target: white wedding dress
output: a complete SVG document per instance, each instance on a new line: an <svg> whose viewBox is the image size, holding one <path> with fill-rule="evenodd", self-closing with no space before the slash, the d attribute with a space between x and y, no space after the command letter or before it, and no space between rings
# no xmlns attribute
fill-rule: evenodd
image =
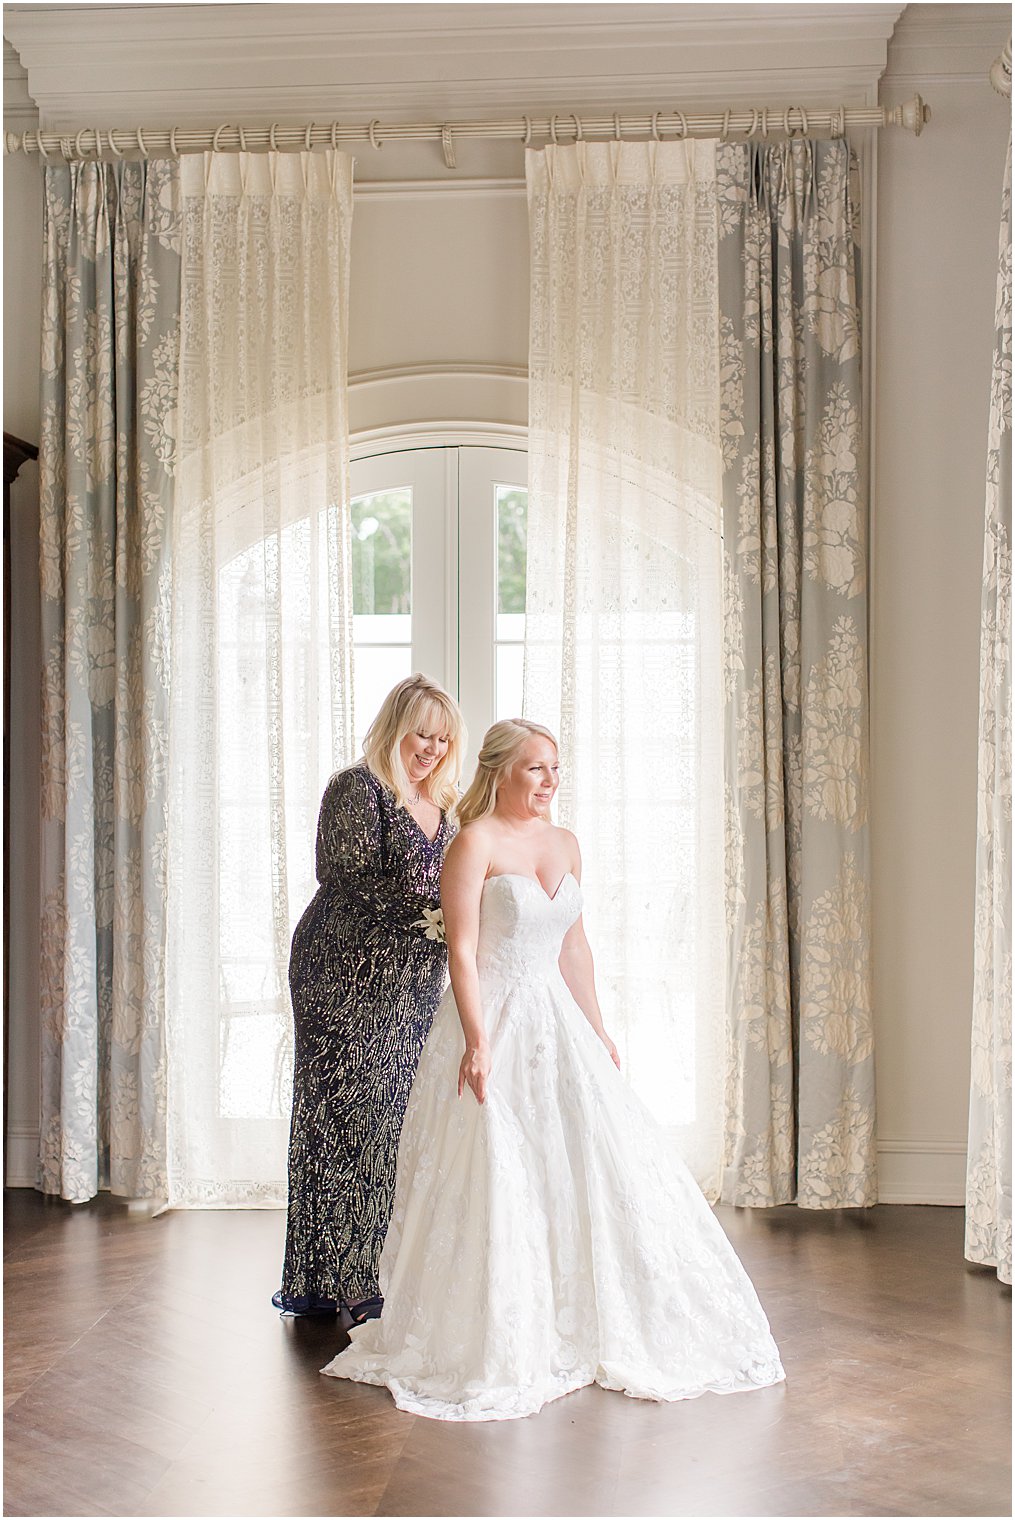
<svg viewBox="0 0 1015 1520"><path fill-rule="evenodd" d="M563 936L581 912L581 888L569 873L552 899L531 876L497 875L484 885L477 966L493 1067L484 1105L467 1089L457 1098L457 1076L465 1043L450 987L437 1010L408 1103L399 1147L394 1211L380 1263L383 1316L351 1331L351 1344L322 1370L330 1376L388 1386L399 1408L432 1418L477 1421L527 1417L547 1402L593 1382L638 1397L666 1401L762 1387L784 1378L779 1355L753 1286L689 1172L670 1152L663 1134L627 1084L571 996L557 965Z"/></svg>

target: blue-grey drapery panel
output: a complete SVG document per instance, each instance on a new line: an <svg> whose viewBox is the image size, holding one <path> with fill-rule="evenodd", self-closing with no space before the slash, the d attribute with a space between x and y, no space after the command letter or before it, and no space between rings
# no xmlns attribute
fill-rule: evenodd
<svg viewBox="0 0 1015 1520"><path fill-rule="evenodd" d="M43 798L41 1019L42 1105L39 1187L72 1201L87 1201L102 1185L127 1196L164 1197L166 1144L164 1017L166 819L167 599L166 535L175 445L181 260L178 167L172 159L137 163L61 163L45 168L42 365L41 520Z"/></svg>
<svg viewBox="0 0 1015 1520"><path fill-rule="evenodd" d="M729 1072L723 1200L739 1205L760 1206L789 1202L820 1209L876 1202L874 1075L869 950L866 504L862 460L857 166L846 141L720 145L717 158L724 521Z"/></svg>
<svg viewBox="0 0 1015 1520"><path fill-rule="evenodd" d="M1011 146L1010 139L1003 186L987 460L980 664L976 880L970 1110L967 1161L965 1255L969 1260L995 1266L1002 1281L1012 1281L1012 980L1011 595L1011 397L1012 329Z"/></svg>

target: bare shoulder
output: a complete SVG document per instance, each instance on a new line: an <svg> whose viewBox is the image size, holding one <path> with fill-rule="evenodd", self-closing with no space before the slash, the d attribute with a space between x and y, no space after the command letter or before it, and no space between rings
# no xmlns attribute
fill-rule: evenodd
<svg viewBox="0 0 1015 1520"><path fill-rule="evenodd" d="M461 828L449 846L445 860L445 866L450 865L454 869L473 869L481 865L485 868L489 861L492 841L490 831L484 818L466 824Z"/></svg>
<svg viewBox="0 0 1015 1520"><path fill-rule="evenodd" d="M570 830L559 826L553 825L557 837L556 842L560 848L562 856L566 856L576 877L580 879L581 863L581 853L576 835Z"/></svg>

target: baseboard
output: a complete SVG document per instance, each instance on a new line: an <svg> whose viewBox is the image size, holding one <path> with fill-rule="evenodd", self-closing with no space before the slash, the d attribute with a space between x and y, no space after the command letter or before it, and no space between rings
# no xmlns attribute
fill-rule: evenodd
<svg viewBox="0 0 1015 1520"><path fill-rule="evenodd" d="M966 1145L963 1141L951 1142L881 1139L877 1143L880 1202L888 1204L926 1204L946 1206L963 1206L965 1198ZM35 1127L12 1124L9 1128L6 1159L6 1186L15 1188L36 1186L40 1132Z"/></svg>
<svg viewBox="0 0 1015 1520"><path fill-rule="evenodd" d="M8 1129L6 1152L5 1186L15 1188L35 1188L37 1180L40 1133L38 1127L10 1123Z"/></svg>
<svg viewBox="0 0 1015 1520"><path fill-rule="evenodd" d="M947 1206L963 1206L965 1198L966 1143L962 1141L949 1142L879 1139L877 1143L879 1201L888 1204L927 1204Z"/></svg>

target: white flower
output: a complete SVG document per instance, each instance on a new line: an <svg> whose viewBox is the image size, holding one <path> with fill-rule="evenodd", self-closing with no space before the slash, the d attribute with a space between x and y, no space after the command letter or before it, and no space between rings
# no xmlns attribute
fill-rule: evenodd
<svg viewBox="0 0 1015 1520"><path fill-rule="evenodd" d="M425 938L444 944L446 939L443 911L439 908L435 910L424 908L422 917L412 923L410 927L423 929Z"/></svg>

